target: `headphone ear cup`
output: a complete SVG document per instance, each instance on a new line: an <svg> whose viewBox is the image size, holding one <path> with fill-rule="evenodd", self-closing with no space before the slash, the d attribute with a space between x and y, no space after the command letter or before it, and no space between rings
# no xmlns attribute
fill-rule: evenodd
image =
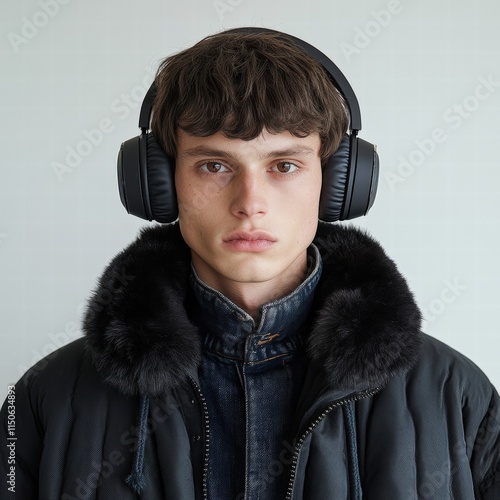
<svg viewBox="0 0 500 500"><path fill-rule="evenodd" d="M147 180L152 218L158 222L163 223L170 223L175 221L178 216L178 209L175 185L175 163L173 159L165 154L164 150L160 147L151 131L146 137L147 159Z"/></svg>
<svg viewBox="0 0 500 500"><path fill-rule="evenodd" d="M374 145L364 140L354 136L351 145L351 168L348 179L348 188L346 192L346 197L344 205L344 212L341 220L346 220L366 215L372 206L374 202L378 185L379 167L379 158Z"/></svg>
<svg viewBox="0 0 500 500"><path fill-rule="evenodd" d="M142 136L137 136L122 143L118 156L117 164L118 184L121 201L127 212L147 220L151 220L146 209L143 193L144 189L143 182L141 155L141 142Z"/></svg>
<svg viewBox="0 0 500 500"><path fill-rule="evenodd" d="M323 167L322 180L322 187L320 199L319 214L319 219L326 222L334 222L342 219L344 204L349 173L350 155L350 136L346 133L342 139L338 148L334 154L329 157L326 163Z"/></svg>
<svg viewBox="0 0 500 500"><path fill-rule="evenodd" d="M326 222L332 222L352 219L367 214L374 202L378 185L379 167L379 159L374 145L355 136L346 134L343 138L337 151L329 158L323 169L323 183L320 201L319 218Z"/></svg>
<svg viewBox="0 0 500 500"><path fill-rule="evenodd" d="M166 155L155 139L151 132L128 140L123 143L119 152L117 166L119 192L121 201L128 213L149 221L154 220L161 223L169 223L177 220L178 212L174 176L174 161Z"/></svg>

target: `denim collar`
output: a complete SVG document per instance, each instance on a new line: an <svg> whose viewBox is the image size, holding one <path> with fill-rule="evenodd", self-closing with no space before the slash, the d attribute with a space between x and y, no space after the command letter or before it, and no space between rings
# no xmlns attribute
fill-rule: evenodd
<svg viewBox="0 0 500 500"><path fill-rule="evenodd" d="M244 361L246 363L257 363L295 351L303 342L300 333L309 313L314 297L314 292L321 276L322 264L320 253L313 243L308 250L309 275L291 294L259 307L260 319L257 325L251 316L218 291L205 284L198 276L193 267L190 279L191 286L196 299L194 304L195 320L202 334L202 341L205 349L227 358Z"/></svg>

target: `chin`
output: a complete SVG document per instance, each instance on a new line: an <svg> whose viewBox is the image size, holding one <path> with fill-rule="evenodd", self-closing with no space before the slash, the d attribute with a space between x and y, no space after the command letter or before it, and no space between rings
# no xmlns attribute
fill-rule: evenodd
<svg viewBox="0 0 500 500"><path fill-rule="evenodd" d="M234 269L229 270L221 269L220 275L224 277L228 280L239 283L264 283L270 281L276 277L276 273L272 273L263 269L257 269L254 267L248 268L233 270Z"/></svg>

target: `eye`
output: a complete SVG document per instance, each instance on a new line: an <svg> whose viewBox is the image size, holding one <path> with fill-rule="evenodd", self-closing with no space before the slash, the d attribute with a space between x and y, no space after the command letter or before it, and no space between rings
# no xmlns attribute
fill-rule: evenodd
<svg viewBox="0 0 500 500"><path fill-rule="evenodd" d="M289 173L291 173L297 170L299 168L294 164L293 163L286 161L279 161L272 169L274 170L284 174Z"/></svg>
<svg viewBox="0 0 500 500"><path fill-rule="evenodd" d="M218 162L214 161L210 161L201 165L200 168L203 171L209 173L216 173L225 172L229 169L222 164Z"/></svg>

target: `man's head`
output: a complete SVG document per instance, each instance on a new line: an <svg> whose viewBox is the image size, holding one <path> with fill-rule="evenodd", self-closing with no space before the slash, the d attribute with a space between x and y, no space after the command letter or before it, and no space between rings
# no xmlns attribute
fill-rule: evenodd
<svg viewBox="0 0 500 500"><path fill-rule="evenodd" d="M256 137L264 130L271 132L288 132L301 137L317 131L321 141L320 157L323 161L336 150L348 126L348 113L342 97L330 80L324 68L293 41L280 33L264 32L249 33L236 29L209 36L190 48L167 58L159 68L156 80L157 93L153 107L152 130L159 144L172 159L176 157L179 130L198 136L207 136L220 132L228 137L248 140Z"/></svg>
<svg viewBox="0 0 500 500"><path fill-rule="evenodd" d="M175 159L175 179L181 232L192 253L194 267L203 281L225 294L247 311L254 311L260 304L287 294L303 280L306 272L307 250L316 233L322 180L321 163L336 150L348 126L348 115L343 99L320 64L292 41L282 35L270 33L243 33L235 30L208 37L191 48L169 58L161 65L156 80L157 93L153 107L152 130L158 142L168 155Z"/></svg>

